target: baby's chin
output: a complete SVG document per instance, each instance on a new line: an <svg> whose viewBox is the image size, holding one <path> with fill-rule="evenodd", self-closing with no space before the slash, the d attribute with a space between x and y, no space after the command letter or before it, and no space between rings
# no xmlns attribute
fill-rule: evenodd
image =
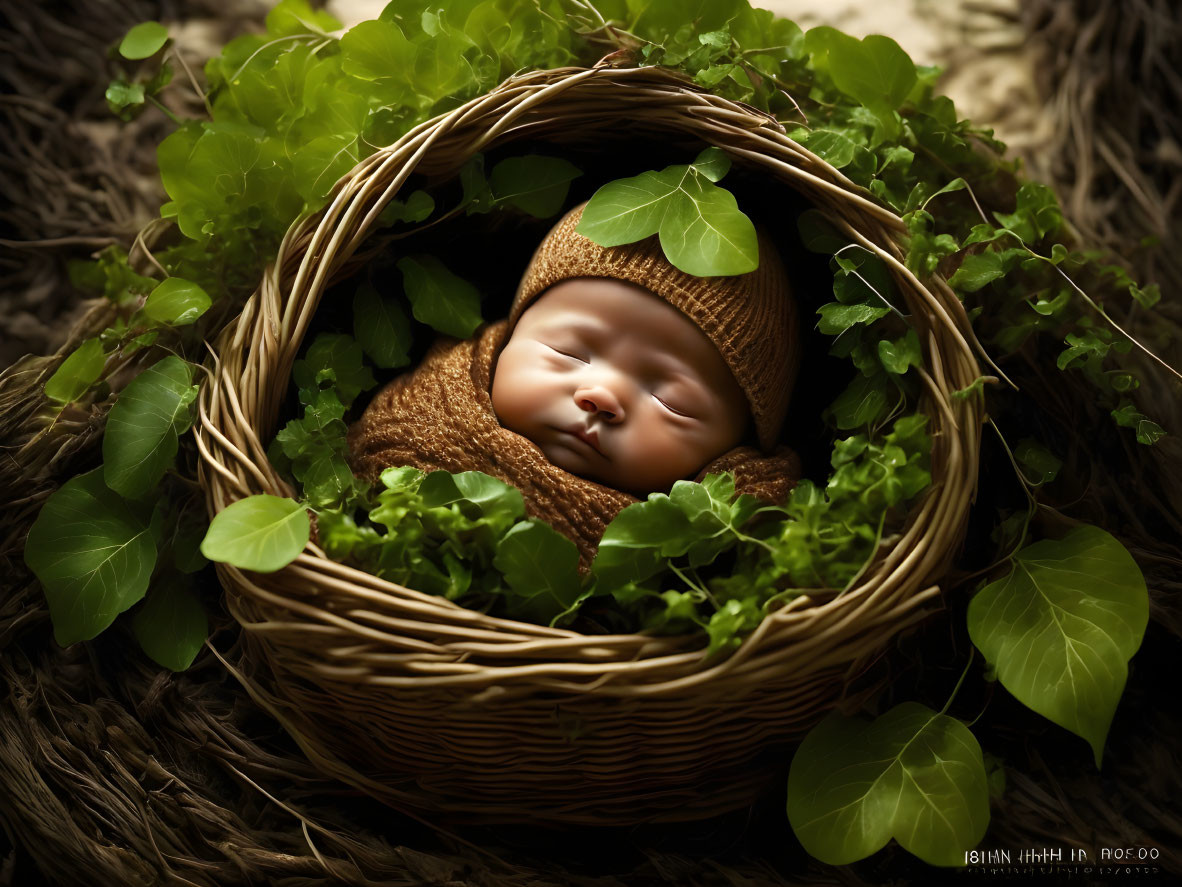
<svg viewBox="0 0 1182 887"><path fill-rule="evenodd" d="M550 463L563 470L584 479L642 498L652 492L667 492L673 481L661 487L659 481L650 484L642 477L639 486L635 482L636 478L626 477L624 472L613 471L614 466L610 464L595 464L600 460L593 460L577 450L573 445L569 447L561 443L551 443L540 447Z"/></svg>
<svg viewBox="0 0 1182 887"><path fill-rule="evenodd" d="M601 483L609 483L604 479L603 472L594 465L588 455L579 451L576 444L559 441L548 441L539 445L546 458L550 463L567 472Z"/></svg>

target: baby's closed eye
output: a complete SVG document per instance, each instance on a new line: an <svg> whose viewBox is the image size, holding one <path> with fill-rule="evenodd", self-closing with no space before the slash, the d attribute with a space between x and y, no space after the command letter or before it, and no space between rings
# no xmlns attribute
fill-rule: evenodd
<svg viewBox="0 0 1182 887"><path fill-rule="evenodd" d="M582 354L578 349L567 346L558 346L542 343L552 352L562 357L582 363L589 363L589 355L584 352Z"/></svg>
<svg viewBox="0 0 1182 887"><path fill-rule="evenodd" d="M658 385L652 391L652 396L664 410L678 417L688 419L700 419L708 410L707 405L683 384L679 383L672 385Z"/></svg>

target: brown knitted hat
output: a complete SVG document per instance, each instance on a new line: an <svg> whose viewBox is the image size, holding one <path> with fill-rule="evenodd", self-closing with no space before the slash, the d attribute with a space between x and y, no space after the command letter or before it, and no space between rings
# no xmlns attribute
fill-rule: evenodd
<svg viewBox="0 0 1182 887"><path fill-rule="evenodd" d="M538 246L522 278L509 317L510 331L532 301L554 284L570 278L587 277L612 278L636 284L661 297L689 317L715 345L747 397L761 447L770 452L777 440L787 409L798 366L796 306L784 266L766 233L759 231L759 268L743 275L698 278L673 267L665 257L656 234L636 243L603 248L575 231L586 203L569 210Z"/></svg>

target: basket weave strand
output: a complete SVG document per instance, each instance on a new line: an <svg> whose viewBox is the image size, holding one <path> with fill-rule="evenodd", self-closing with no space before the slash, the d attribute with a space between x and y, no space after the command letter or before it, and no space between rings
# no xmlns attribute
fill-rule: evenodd
<svg viewBox="0 0 1182 887"><path fill-rule="evenodd" d="M727 659L704 661L700 637L596 636L491 617L331 561L312 542L294 564L274 574L255 574L218 564L230 611L245 629L241 662L227 663L258 703L277 717L317 767L387 802L468 817L608 824L707 817L748 803L768 783L768 766L783 765L783 747L837 703L893 636L931 612L943 576L962 538L975 488L982 399L952 397L982 375L976 355L984 355L952 290L939 278L921 282L903 266L903 223L836 170L787 137L782 126L761 112L706 93L666 69L601 67L538 72L510 79L497 89L419 127L366 159L338 183L328 207L293 224L253 298L213 345L212 372L199 397L200 476L211 515L251 494L296 495L265 458L295 358L326 287L363 264L377 217L413 173L440 179L455 176L469 157L523 138L563 145L644 139L722 146L736 162L802 194L846 235L887 262L924 348L921 404L932 434L932 486L853 589L797 597L772 614Z"/></svg>

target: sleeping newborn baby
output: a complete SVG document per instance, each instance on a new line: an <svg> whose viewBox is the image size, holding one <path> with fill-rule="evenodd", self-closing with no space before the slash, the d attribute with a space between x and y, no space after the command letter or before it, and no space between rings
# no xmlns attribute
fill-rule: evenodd
<svg viewBox="0 0 1182 887"><path fill-rule="evenodd" d="M412 465L424 470L481 470L521 489L529 515L546 520L578 545L583 569L588 567L605 526L621 509L652 492L667 492L676 480L733 471L737 489L777 503L785 498L800 474L796 454L777 444L797 366L795 305L783 266L768 239L759 237L759 268L743 276L698 278L678 270L667 262L656 237L619 247L601 247L575 232L583 206L566 214L539 245L521 281L509 316L465 342L444 338L435 343L418 368L383 387L348 434L352 468L371 481L390 465Z"/></svg>
<svg viewBox="0 0 1182 887"><path fill-rule="evenodd" d="M744 395L713 343L684 314L638 285L608 278L575 278L556 284L522 313L497 361L491 389L492 406L501 424L536 443L550 462L574 474L641 496L653 491L667 491L677 479L694 476L700 468L740 443L750 423Z"/></svg>

